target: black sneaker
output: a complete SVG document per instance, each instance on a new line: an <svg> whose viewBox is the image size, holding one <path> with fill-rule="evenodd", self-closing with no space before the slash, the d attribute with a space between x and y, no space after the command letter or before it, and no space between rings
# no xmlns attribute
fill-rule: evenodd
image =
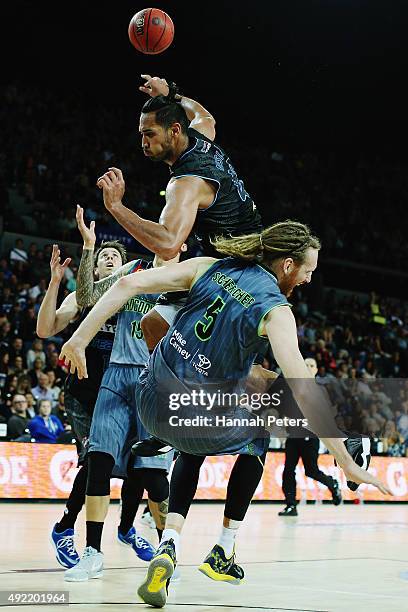
<svg viewBox="0 0 408 612"><path fill-rule="evenodd" d="M244 578L244 569L235 563L235 550L232 555L229 559L228 559L222 546L216 544L207 556L202 564L198 568L200 572L213 580L226 582L230 584L239 585Z"/></svg>
<svg viewBox="0 0 408 612"><path fill-rule="evenodd" d="M370 464L371 456L370 452L371 448L371 443L369 437L357 437L353 438L349 438L344 441L347 450L357 465L359 465L362 469L367 470ZM347 485L350 490L356 491L359 485L352 481L347 481Z"/></svg>
<svg viewBox="0 0 408 612"><path fill-rule="evenodd" d="M289 505L285 507L286 508L277 514L280 516L288 516L293 517L298 516L298 514L297 509L295 505Z"/></svg>
<svg viewBox="0 0 408 612"><path fill-rule="evenodd" d="M160 608L164 607L167 599L168 590L168 586L177 564L174 540L170 539L165 541L160 544L154 556L149 565L147 575L145 580L139 588L137 592L140 598L146 603L152 606Z"/></svg>
<svg viewBox="0 0 408 612"><path fill-rule="evenodd" d="M337 480L334 480L334 482L333 487L329 490L331 490L332 497L334 505L336 506L340 505L342 501L342 497L340 488L339 484Z"/></svg>
<svg viewBox="0 0 408 612"><path fill-rule="evenodd" d="M164 454L170 451L173 447L164 442L161 441L154 437L150 437L145 439L146 440L139 441L132 445L131 449L131 453L136 456L151 457L159 455Z"/></svg>

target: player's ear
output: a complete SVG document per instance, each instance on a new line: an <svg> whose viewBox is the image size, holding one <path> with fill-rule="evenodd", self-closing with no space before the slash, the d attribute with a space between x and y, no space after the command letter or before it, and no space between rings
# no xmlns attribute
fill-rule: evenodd
<svg viewBox="0 0 408 612"><path fill-rule="evenodd" d="M94 274L95 280L98 280L99 278L99 274L98 269L96 266L94 269Z"/></svg>
<svg viewBox="0 0 408 612"><path fill-rule="evenodd" d="M293 259L288 257L289 258L285 258L283 262L283 270L285 274L289 274L292 271L294 262Z"/></svg>
<svg viewBox="0 0 408 612"><path fill-rule="evenodd" d="M178 123L174 123L171 128L172 134L173 135L175 136L180 134L181 132L181 125Z"/></svg>

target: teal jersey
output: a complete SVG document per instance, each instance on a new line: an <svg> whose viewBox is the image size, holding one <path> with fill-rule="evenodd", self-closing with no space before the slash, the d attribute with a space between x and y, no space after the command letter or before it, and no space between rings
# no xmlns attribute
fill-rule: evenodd
<svg viewBox="0 0 408 612"><path fill-rule="evenodd" d="M187 303L179 312L172 327L156 348L149 366L158 381L165 371L186 385L209 384L218 381L238 381L246 378L257 354L265 349L265 338L259 336L259 325L267 313L277 306L288 305L286 297L281 293L275 276L264 268L256 264L248 264L234 258L229 257L216 262L199 278L190 291Z"/></svg>
<svg viewBox="0 0 408 612"><path fill-rule="evenodd" d="M142 332L140 322L143 316L151 310L155 305L158 294L146 295L141 294L130 298L117 315L116 331L110 360L110 364L133 365L144 366L147 362L149 358L149 353ZM134 266L130 269L129 274L150 268L152 263L142 260L136 260Z"/></svg>

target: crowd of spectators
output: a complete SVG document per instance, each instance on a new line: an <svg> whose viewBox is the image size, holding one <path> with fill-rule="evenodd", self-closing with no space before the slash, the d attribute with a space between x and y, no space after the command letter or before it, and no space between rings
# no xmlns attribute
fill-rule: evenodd
<svg viewBox="0 0 408 612"><path fill-rule="evenodd" d="M75 94L62 96L55 93L13 84L1 92L0 117L3 147L0 156L0 197L7 203L6 228L55 239L76 240L75 204L80 203L86 210L86 218L96 220L100 233L108 235L113 223L103 207L101 194L95 186L97 178L110 166L121 167L126 180L126 204L145 217L156 220L163 205L162 191L168 181L168 170L164 164L154 164L142 156L138 128L139 108L89 105ZM256 138L256 146L242 146L237 130L224 143L228 119L221 119L217 121L218 143L225 147L246 187L256 201L266 223L292 217L308 222L323 239L325 257L332 256L385 267L392 261L392 268L403 270L408 256L408 245L403 230L408 220L408 179L407 164L377 151L371 155L345 151L333 153L285 153L274 150L272 121L262 138ZM29 206L30 214L27 218L15 213L17 201Z"/></svg>
<svg viewBox="0 0 408 612"><path fill-rule="evenodd" d="M59 349L69 330L45 342L36 336L36 324L37 314L48 284L50 247L40 251L34 241L27 251L21 241L17 240L16 246L0 259L0 423L7 423L7 440L49 442L72 442L71 426L68 421L64 406L64 383L67 373L64 365L59 361ZM69 270L61 286L60 300L76 287L73 270Z"/></svg>

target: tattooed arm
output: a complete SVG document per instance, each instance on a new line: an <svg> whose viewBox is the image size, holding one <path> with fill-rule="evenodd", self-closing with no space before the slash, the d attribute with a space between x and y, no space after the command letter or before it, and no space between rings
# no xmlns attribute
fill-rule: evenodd
<svg viewBox="0 0 408 612"><path fill-rule="evenodd" d="M98 300L118 279L127 274L135 262L130 262L121 267L113 274L95 282L94 275L95 266L94 261L94 250L96 241L95 226L95 221L91 222L89 228L86 225L84 219L84 211L82 207L77 205L76 217L77 225L83 239L83 250L77 277L76 300L79 307L83 308L95 305Z"/></svg>
<svg viewBox="0 0 408 612"><path fill-rule="evenodd" d="M94 249L84 249L82 255L77 277L76 295L78 304L81 308L94 306L101 296L119 279L127 274L135 262L131 261L122 266L113 274L99 281L94 280Z"/></svg>

